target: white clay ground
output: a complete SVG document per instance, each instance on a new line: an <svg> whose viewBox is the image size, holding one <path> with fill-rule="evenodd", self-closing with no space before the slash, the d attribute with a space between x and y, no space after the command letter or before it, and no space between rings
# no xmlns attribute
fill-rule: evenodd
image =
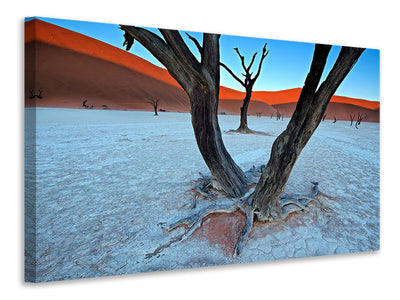
<svg viewBox="0 0 400 300"><path fill-rule="evenodd" d="M152 112L38 108L36 114L36 139L34 148L36 152L37 281L49 281L217 265L379 250L380 144L379 124L363 122L357 130L347 121L339 121L334 124L329 119L321 124L299 157L284 192L311 194L311 181L318 181L320 190L333 198L319 197L324 205L332 209L333 213L326 213L311 203L310 210L292 214L286 221L277 223L256 223L240 258L233 258L218 237L209 238L206 234L196 234L187 240L170 247L149 259L145 256L184 230L180 229L170 233L163 231L160 224L173 222L189 215L210 204L210 200L200 199L196 209L190 209L194 186L200 172L208 174L208 170L197 148L190 120L190 115L185 113L162 113L156 118ZM288 120L278 121L269 117L258 118L249 116L250 129L266 132L267 136L258 135L222 134L228 151L243 170L267 163L273 141L286 127ZM238 128L239 116L221 115L219 120L222 132ZM31 173L34 151L26 149L28 177ZM230 216L232 224L236 224L234 216ZM28 192L27 197L31 202L32 194Z"/></svg>

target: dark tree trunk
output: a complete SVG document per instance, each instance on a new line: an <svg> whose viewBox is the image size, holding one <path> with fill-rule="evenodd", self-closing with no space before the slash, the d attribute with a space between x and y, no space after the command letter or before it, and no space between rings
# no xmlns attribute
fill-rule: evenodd
<svg viewBox="0 0 400 300"><path fill-rule="evenodd" d="M350 71L364 50L365 49L355 48L343 47L336 62L325 81L317 89L331 46L325 45L316 45L310 71L307 77L294 113L285 131L280 134L273 144L269 161L257 185L253 194L249 196L249 201L253 207L258 219L262 221L269 220L278 220L282 218L281 197L294 165L298 157L324 116L326 108L332 96L343 80Z"/></svg>
<svg viewBox="0 0 400 300"><path fill-rule="evenodd" d="M350 114L350 119L351 121L350 126L352 126L355 116L355 114Z"/></svg>
<svg viewBox="0 0 400 300"><path fill-rule="evenodd" d="M207 88L207 94L196 85L193 89L189 96L193 104L191 109L192 119L192 124L199 149L201 154L211 173L213 179L213 186L218 189L224 190L229 195L236 197L244 195L245 189L247 183L245 175L241 169L235 163L227 151L223 143L220 129L217 118L218 104L218 100L217 91L212 89Z"/></svg>
<svg viewBox="0 0 400 300"><path fill-rule="evenodd" d="M132 26L121 25L121 29L125 31L125 41L129 48L136 39L160 61L167 69L173 78L179 83L189 96L191 107L192 124L198 147L202 156L212 175L212 181L215 188L224 190L229 195L235 197L243 196L247 182L245 174L233 160L227 151L224 145L218 121L218 107L220 78L219 35L213 34L203 34L203 47L198 42L196 45L201 55L200 63L186 45L178 31L159 29L164 39L144 29Z"/></svg>
<svg viewBox="0 0 400 300"><path fill-rule="evenodd" d="M253 54L252 59L250 63L246 68L245 62L245 58L240 53L238 48L234 48L238 55L241 60L242 66L245 73L241 75L245 77L244 81L238 78L229 67L222 63L219 64L226 69L230 73L232 77L236 80L245 88L246 92L245 98L243 100L243 104L241 108L240 121L240 125L236 131L242 133L255 133L248 128L247 119L247 113L249 104L251 99L252 91L254 85L256 81L260 74L262 65L265 58L268 54L266 47L266 43L263 48L261 57L256 75L253 78L253 73L250 71L255 59L257 52Z"/></svg>
<svg viewBox="0 0 400 300"><path fill-rule="evenodd" d="M238 131L242 133L247 133L250 131L248 127L247 118L247 114L248 108L251 98L252 90L250 89L246 89L246 95L243 101L243 104L241 108L240 107L241 112L240 117L240 125L237 130Z"/></svg>

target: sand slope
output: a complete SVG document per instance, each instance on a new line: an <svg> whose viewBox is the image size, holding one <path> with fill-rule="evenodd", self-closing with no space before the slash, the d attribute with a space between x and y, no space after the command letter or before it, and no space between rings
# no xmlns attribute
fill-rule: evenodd
<svg viewBox="0 0 400 300"><path fill-rule="evenodd" d="M185 92L177 87L144 74L131 68L124 67L115 63L68 49L41 42L32 42L25 45L27 54L36 50L36 84L33 76L26 76L26 86L25 91L27 96L26 105L31 106L35 105L49 107L69 107L76 108L81 107L84 99L88 100L87 104L94 105L99 108L106 104L110 109L125 109L150 110L151 106L145 102L149 96L160 97L160 108L176 111L189 111L189 101ZM43 99L37 100L29 99L29 91L32 86L43 89ZM34 67L32 60L27 59L25 67L29 69Z"/></svg>
<svg viewBox="0 0 400 300"><path fill-rule="evenodd" d="M360 114L365 117L362 121L371 122L380 122L380 109L378 108L374 110L348 103L344 103L330 102L327 108L326 113L326 120L332 120L336 117L337 120L350 120L350 115L355 115L355 119ZM297 102L292 102L290 103L276 104L272 106L286 116L292 115L296 107Z"/></svg>

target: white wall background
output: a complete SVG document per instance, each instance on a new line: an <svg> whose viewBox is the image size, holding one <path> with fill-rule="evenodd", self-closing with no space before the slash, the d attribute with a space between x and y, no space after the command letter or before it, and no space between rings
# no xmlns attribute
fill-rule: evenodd
<svg viewBox="0 0 400 300"><path fill-rule="evenodd" d="M1 119L1 208L0 212L1 232L1 266L0 293L3 299L105 299L125 298L146 299L245 299L261 297L267 299L379 299L388 295L398 295L399 263L399 207L397 171L399 167L398 149L399 75L399 23L397 1L344 0L326 1L311 0L293 1L265 1L205 0L193 2L185 0L111 1L43 1L23 0L3 4L1 23ZM359 46L381 49L381 168L381 248L379 252L252 264L144 274L33 285L23 283L23 63L23 19L27 16L39 16L113 23L126 23L139 25L271 38Z"/></svg>

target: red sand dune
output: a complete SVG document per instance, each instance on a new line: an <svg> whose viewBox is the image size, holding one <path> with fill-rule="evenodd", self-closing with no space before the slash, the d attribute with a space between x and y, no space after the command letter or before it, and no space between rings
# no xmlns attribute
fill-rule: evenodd
<svg viewBox="0 0 400 300"><path fill-rule="evenodd" d="M332 120L335 118L338 120L350 120L350 115L355 115L355 119L357 119L359 113L360 114L365 117L362 121L369 122L380 122L380 108L374 110L352 104L346 103L330 102L327 108L326 113L326 120ZM292 115L296 107L297 102L293 102L287 103L273 105L274 108L287 117Z"/></svg>
<svg viewBox="0 0 400 300"><path fill-rule="evenodd" d="M301 88L294 88L286 90L278 91L254 91L252 94L252 99L265 102L270 105L281 104L286 103L297 102L301 92ZM352 104L374 110L380 108L380 102L376 101L370 101L362 99L358 99L347 97L334 95L330 101L331 102ZM245 94L228 88L221 88L221 93L220 98L223 99L229 98L230 99L243 99Z"/></svg>
<svg viewBox="0 0 400 300"><path fill-rule="evenodd" d="M248 115L251 115L256 116L259 112L263 116L269 116L276 113L276 109L262 101L252 100L249 104L248 111ZM219 113L228 114L238 114L242 105L242 100L230 99L220 99L219 104Z"/></svg>
<svg viewBox="0 0 400 300"><path fill-rule="evenodd" d="M82 100L87 99L87 104L100 108L106 107L113 109L151 110L151 106L144 101L149 97L155 96L160 98L160 108L170 111L179 111L188 112L190 108L188 97L178 84L169 74L167 70L158 67L135 55L97 40L52 24L35 19L25 23L25 100L26 106L61 107L68 107L77 108L82 107ZM287 90L271 92L265 91L254 91L248 112L250 116L260 112L264 116L269 116L279 110L289 117L292 113L301 91L300 87ZM351 113L357 113L362 109L367 109L369 117L366 121L379 122L379 102L370 101L339 96L334 96L327 110L328 116L334 113L338 119L344 118ZM245 93L221 86L219 112L230 114L239 114L241 106ZM30 89L34 89L36 95L39 88L43 88L43 99L30 99Z"/></svg>
<svg viewBox="0 0 400 300"><path fill-rule="evenodd" d="M100 41L78 33L37 19L35 19L25 23L25 43L35 41L39 41L56 46L72 50L126 67L140 72L146 75L160 80L175 86L180 87L178 83L173 79L165 69L159 68L147 61L135 55Z"/></svg>

